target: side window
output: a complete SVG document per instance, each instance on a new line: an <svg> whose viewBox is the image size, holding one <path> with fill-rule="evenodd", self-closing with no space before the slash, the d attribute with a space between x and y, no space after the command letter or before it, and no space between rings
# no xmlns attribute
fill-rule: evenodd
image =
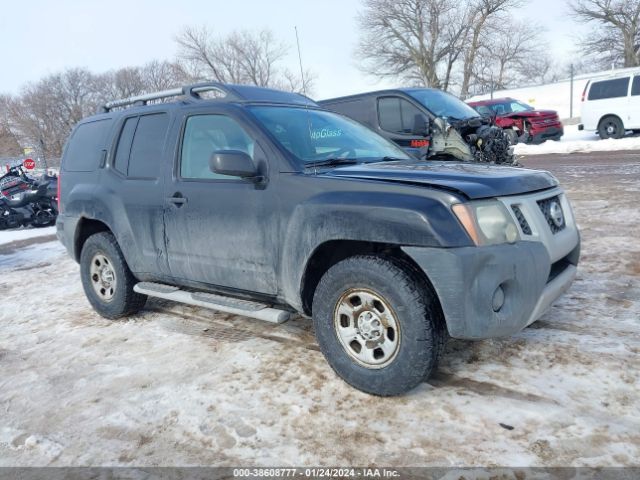
<svg viewBox="0 0 640 480"><path fill-rule="evenodd" d="M164 149L164 144L169 122L169 116L165 113L159 113L140 116L131 146L127 176L131 177L154 178L158 178Z"/></svg>
<svg viewBox="0 0 640 480"><path fill-rule="evenodd" d="M138 116L126 119L121 131L114 159L114 168L125 175L127 174L132 143L139 117Z"/></svg>
<svg viewBox="0 0 640 480"><path fill-rule="evenodd" d="M218 174L211 171L209 167L209 161L213 152L221 150L238 150L246 153L253 158L254 148L254 142L236 120L224 115L197 115L188 117L185 128L182 146L180 166L180 177L190 179L235 179L240 177Z"/></svg>
<svg viewBox="0 0 640 480"><path fill-rule="evenodd" d="M79 125L73 134L66 149L64 156L63 163L64 170L68 171L85 172L90 172L97 169L103 156L103 151L106 147L106 140L109 129L112 123L112 119L99 120Z"/></svg>
<svg viewBox="0 0 640 480"><path fill-rule="evenodd" d="M378 99L378 111L380 127L386 131L399 133L402 132L402 119L400 107L400 98L396 97L387 97Z"/></svg>
<svg viewBox="0 0 640 480"><path fill-rule="evenodd" d="M596 82L593 83L589 91L588 100L597 100L602 99L623 97L627 96L629 81L629 77Z"/></svg>
<svg viewBox="0 0 640 480"><path fill-rule="evenodd" d="M631 95L635 96L640 95L640 76L634 76L633 82L632 85Z"/></svg>
<svg viewBox="0 0 640 480"><path fill-rule="evenodd" d="M416 115L420 115L421 111L411 103L399 97L385 97L378 100L378 112L380 125L382 129L391 132L405 134L410 134L413 129Z"/></svg>

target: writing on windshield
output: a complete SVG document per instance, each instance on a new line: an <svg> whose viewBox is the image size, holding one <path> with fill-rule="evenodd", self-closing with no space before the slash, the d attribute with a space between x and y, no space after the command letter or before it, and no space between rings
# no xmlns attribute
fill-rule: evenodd
<svg viewBox="0 0 640 480"><path fill-rule="evenodd" d="M335 113L317 109L299 107L277 106L252 106L250 109L259 122L275 137L276 141L298 159L306 163L315 163L335 159L358 161L377 161L388 158L410 159L407 155L397 146L366 127L346 117Z"/></svg>

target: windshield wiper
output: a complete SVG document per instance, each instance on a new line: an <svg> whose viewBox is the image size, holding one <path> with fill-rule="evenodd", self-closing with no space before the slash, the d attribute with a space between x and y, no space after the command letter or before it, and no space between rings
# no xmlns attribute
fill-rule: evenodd
<svg viewBox="0 0 640 480"><path fill-rule="evenodd" d="M305 162L305 167L314 167L329 166L348 165L352 165L360 163L356 159L342 158L329 158L325 159L316 161Z"/></svg>

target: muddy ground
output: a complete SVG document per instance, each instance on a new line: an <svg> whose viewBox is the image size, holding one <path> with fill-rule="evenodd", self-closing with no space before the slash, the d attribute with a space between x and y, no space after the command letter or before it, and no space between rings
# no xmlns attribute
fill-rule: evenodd
<svg viewBox="0 0 640 480"><path fill-rule="evenodd" d="M552 170L560 179L571 197L583 238L583 258L574 287L538 322L512 338L475 342L451 341L436 375L405 397L382 399L353 390L334 375L319 352L308 320L298 319L279 326L161 301L150 301L145 311L129 320L110 322L94 314L83 294L76 265L51 237L0 245L0 466L67 465L237 465L520 466L640 465L640 405L638 384L640 361L640 153L618 152L524 158L525 166Z"/></svg>

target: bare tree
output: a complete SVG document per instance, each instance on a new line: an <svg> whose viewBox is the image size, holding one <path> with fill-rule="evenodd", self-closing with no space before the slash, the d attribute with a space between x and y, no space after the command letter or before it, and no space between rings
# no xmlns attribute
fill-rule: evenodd
<svg viewBox="0 0 640 480"><path fill-rule="evenodd" d="M464 14L460 15L460 6L448 0L363 0L364 9L358 17L361 35L356 54L360 61L362 70L367 73L381 77L399 77L410 82L438 88L448 88L453 67L458 58L463 35L466 29Z"/></svg>
<svg viewBox="0 0 640 480"><path fill-rule="evenodd" d="M588 36L583 39L585 50L592 53L588 56L594 57L601 67L608 67L613 64L624 67L640 66L640 0L574 0L571 5L574 16L580 21L589 24L595 24L596 28L590 31Z"/></svg>
<svg viewBox="0 0 640 480"><path fill-rule="evenodd" d="M0 95L0 157L11 157L20 156L22 153L22 148L18 138L11 128L11 121L9 113L9 106L11 101L11 97L7 95Z"/></svg>
<svg viewBox="0 0 640 480"><path fill-rule="evenodd" d="M166 61L152 61L140 67L127 67L112 71L96 76L96 85L104 101L116 98L125 98L151 92L175 88L192 80L178 64Z"/></svg>
<svg viewBox="0 0 640 480"><path fill-rule="evenodd" d="M19 97L6 98L4 103L9 129L22 145L38 147L45 156L59 157L67 137L74 125L85 116L94 113L103 100L98 77L83 69L69 69L64 72L51 75L37 82L24 87Z"/></svg>
<svg viewBox="0 0 640 480"><path fill-rule="evenodd" d="M237 31L223 37L215 37L207 27L188 27L175 39L180 48L178 55L181 67L187 76L195 80L211 79L224 83L241 83L267 87L278 86L297 91L309 91L314 76L306 71L304 85L300 82L292 82L294 74L281 66L289 51L289 47L275 38L274 33L267 29L256 32L244 31Z"/></svg>
<svg viewBox="0 0 640 480"><path fill-rule="evenodd" d="M462 82L460 92L460 97L465 98L468 96L470 84L472 80L476 57L483 46L483 38L488 38L485 34L489 22L494 19L497 15L506 11L520 4L522 0L473 0L471 4L470 15L468 19L468 33L462 70Z"/></svg>
<svg viewBox="0 0 640 480"><path fill-rule="evenodd" d="M140 68L140 75L147 91L159 91L174 88L189 81L188 76L178 63L154 60L146 64Z"/></svg>
<svg viewBox="0 0 640 480"><path fill-rule="evenodd" d="M15 136L11 131L4 127L0 125L0 158L5 157L16 157L21 156L23 151Z"/></svg>
<svg viewBox="0 0 640 480"><path fill-rule="evenodd" d="M551 66L550 58L545 54L544 43L540 37L543 30L540 26L522 22L517 22L507 18L496 18L486 24L486 29L479 41L480 45L472 71L470 86L477 92L485 92L491 89L503 89L524 83L530 84L540 82L546 79Z"/></svg>

